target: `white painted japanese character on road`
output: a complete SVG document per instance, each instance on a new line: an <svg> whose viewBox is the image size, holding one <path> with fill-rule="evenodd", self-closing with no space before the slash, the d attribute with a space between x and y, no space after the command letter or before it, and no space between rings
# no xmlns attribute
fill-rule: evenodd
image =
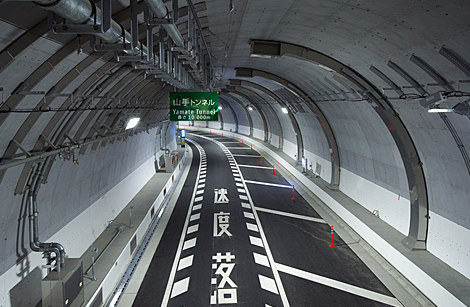
<svg viewBox="0 0 470 307"><path fill-rule="evenodd" d="M221 189L215 189L214 191L215 195L214 199L214 203L228 203L229 201L228 197L227 196L227 189L223 188L219 188Z"/></svg>
<svg viewBox="0 0 470 307"><path fill-rule="evenodd" d="M212 263L212 269L215 270L215 275L221 276L220 282L218 283L218 278L216 277L211 280L212 285L216 287L216 289L211 296L211 304L237 304L237 286L234 282L230 277L230 275L234 269L235 263L231 263L236 257L229 252L226 252L226 254L218 253L211 259L217 263ZM225 259L225 263L221 262Z"/></svg>
<svg viewBox="0 0 470 307"><path fill-rule="evenodd" d="M214 213L214 227L213 236L216 237L221 237L224 233L228 236L232 236L228 229L229 227L229 219L230 213L227 213L222 212L218 213ZM220 232L219 230L220 227Z"/></svg>

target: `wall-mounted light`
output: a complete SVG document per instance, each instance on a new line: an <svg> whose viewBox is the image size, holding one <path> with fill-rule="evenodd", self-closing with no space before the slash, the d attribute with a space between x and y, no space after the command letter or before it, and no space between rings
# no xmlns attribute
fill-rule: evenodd
<svg viewBox="0 0 470 307"><path fill-rule="evenodd" d="M248 106L248 109L251 111L253 111L253 107L252 106Z"/></svg>
<svg viewBox="0 0 470 307"><path fill-rule="evenodd" d="M140 118L137 118L133 117L135 118L130 118L127 124L126 129L126 130L131 129L135 127L136 127L140 120Z"/></svg>
<svg viewBox="0 0 470 307"><path fill-rule="evenodd" d="M219 106L218 109L221 110L222 110L222 106Z"/></svg>
<svg viewBox="0 0 470 307"><path fill-rule="evenodd" d="M429 108L428 113L447 113L454 112L454 109L430 109Z"/></svg>
<svg viewBox="0 0 470 307"><path fill-rule="evenodd" d="M284 107L283 106L282 111L283 113L287 114L288 113L288 109Z"/></svg>

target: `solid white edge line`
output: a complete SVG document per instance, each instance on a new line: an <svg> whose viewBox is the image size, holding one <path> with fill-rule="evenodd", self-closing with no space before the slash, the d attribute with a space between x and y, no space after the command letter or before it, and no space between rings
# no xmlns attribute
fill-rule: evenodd
<svg viewBox="0 0 470 307"><path fill-rule="evenodd" d="M171 270L164 296L162 302L161 307L167 307L170 297L178 265L179 261L182 251L182 249L188 226L190 217L192 213L192 209L197 189L197 185L195 185L189 208L188 209L187 215L176 253ZM198 183L200 174L202 161L200 159L198 171L196 179ZM192 142L197 144L197 142L188 139L188 141ZM197 148L201 156L201 151L199 147Z"/></svg>
<svg viewBox="0 0 470 307"><path fill-rule="evenodd" d="M315 222L328 224L323 219L317 218L301 215L285 212L270 209L259 207L255 207L257 211L259 211L288 217L305 220Z"/></svg>
<svg viewBox="0 0 470 307"><path fill-rule="evenodd" d="M236 154L232 154L232 156L237 157L247 157L260 158L260 156L258 155L244 155Z"/></svg>
<svg viewBox="0 0 470 307"><path fill-rule="evenodd" d="M387 304L392 306L401 307L403 306L396 298L375 292L368 290L332 279L304 271L284 265L275 262L276 269L280 271L300 278L321 284L340 290L356 295Z"/></svg>
<svg viewBox="0 0 470 307"><path fill-rule="evenodd" d="M247 183L262 185L277 187L286 188L292 188L292 186L288 185L275 184L271 183L262 182L247 180L244 181Z"/></svg>

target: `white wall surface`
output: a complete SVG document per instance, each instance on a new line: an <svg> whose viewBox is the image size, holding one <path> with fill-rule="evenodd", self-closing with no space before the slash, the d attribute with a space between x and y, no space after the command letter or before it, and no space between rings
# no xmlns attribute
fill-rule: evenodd
<svg viewBox="0 0 470 307"><path fill-rule="evenodd" d="M248 126L243 125L239 125L239 129L238 133L246 135L250 135L250 127Z"/></svg>
<svg viewBox="0 0 470 307"><path fill-rule="evenodd" d="M259 129L255 128L254 128L253 131L253 137L258 139L262 141L264 141L264 135L265 137L264 130Z"/></svg>
<svg viewBox="0 0 470 307"><path fill-rule="evenodd" d="M304 150L304 155L307 160L308 165L308 169L310 169L310 164L312 169L315 173L316 169L316 163L320 164L321 168L321 170L320 174L316 173L316 175L318 175L324 180L328 182L330 182L331 178L331 173L332 169L331 162L307 150Z"/></svg>

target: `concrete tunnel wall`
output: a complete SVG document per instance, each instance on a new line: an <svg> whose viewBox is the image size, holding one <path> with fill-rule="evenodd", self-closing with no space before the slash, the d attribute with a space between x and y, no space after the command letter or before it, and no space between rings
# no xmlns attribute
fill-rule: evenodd
<svg viewBox="0 0 470 307"><path fill-rule="evenodd" d="M371 212L377 209L380 218L406 236L408 232L410 215L408 183L401 157L388 129L367 102L350 100L338 103L318 102L319 107L324 111L334 131L340 152L341 162L341 177L340 190L346 195L356 201ZM418 123L415 116L403 111L410 116L403 116L419 149L424 151L423 160L431 162L426 164L427 181L432 182L439 177L438 182L428 185L431 195L430 202L434 205L430 208L435 218L430 223L428 242L428 250L466 276L470 277L470 272L467 264L469 247L464 239L469 234L465 224L466 208L457 204L465 199L469 199L465 176L465 169L463 161L459 159L457 148L452 145L453 139L446 137L450 142L446 145L433 147L426 143L433 134L435 139L431 142L437 142L436 133L447 134L442 123L437 124L430 116ZM328 182L331 169L326 138L313 115L309 113L296 113L296 117L302 133L306 155L313 153L310 161L319 162L322 166L322 178ZM285 135L283 152L292 157L296 151L292 142L295 138L293 128L287 116L281 110L282 106L274 101L270 101L281 121ZM451 207L460 208L459 214L452 217L447 203L432 191L443 187L458 179L463 181L458 183ZM463 131L468 118L452 114L453 119ZM442 155L448 156L455 163L450 170L446 167L451 163L442 164ZM404 111L415 110L426 113L418 107L413 107L404 103L399 106ZM439 171L434 170L430 165L435 166ZM440 208L444 214L438 214ZM314 140L309 139L311 134ZM457 223L451 220L457 219Z"/></svg>
<svg viewBox="0 0 470 307"><path fill-rule="evenodd" d="M48 181L55 184L44 184L38 195L39 226L40 240L44 242L54 241L62 243L69 258L79 258L88 249L91 244L123 209L155 173L155 161L165 153L158 148L162 144L171 151L176 149L175 123L171 123L167 129L162 129L163 136L157 133L157 128L151 129L149 133L143 132L128 138L127 143L122 140L98 149L78 158L79 165L70 161L59 159L53 164ZM28 220L25 196L5 192L13 190L22 167L14 167L8 171L0 188L2 212L2 224L7 229L21 229L18 233L14 231L5 232L5 240L0 240L0 247L3 252L0 264L0 305L5 306L34 306L41 298L41 280L47 273L45 269L40 269L43 261L41 253L29 252ZM24 296L24 291L28 291L28 296ZM164 143L159 143L161 137Z"/></svg>

